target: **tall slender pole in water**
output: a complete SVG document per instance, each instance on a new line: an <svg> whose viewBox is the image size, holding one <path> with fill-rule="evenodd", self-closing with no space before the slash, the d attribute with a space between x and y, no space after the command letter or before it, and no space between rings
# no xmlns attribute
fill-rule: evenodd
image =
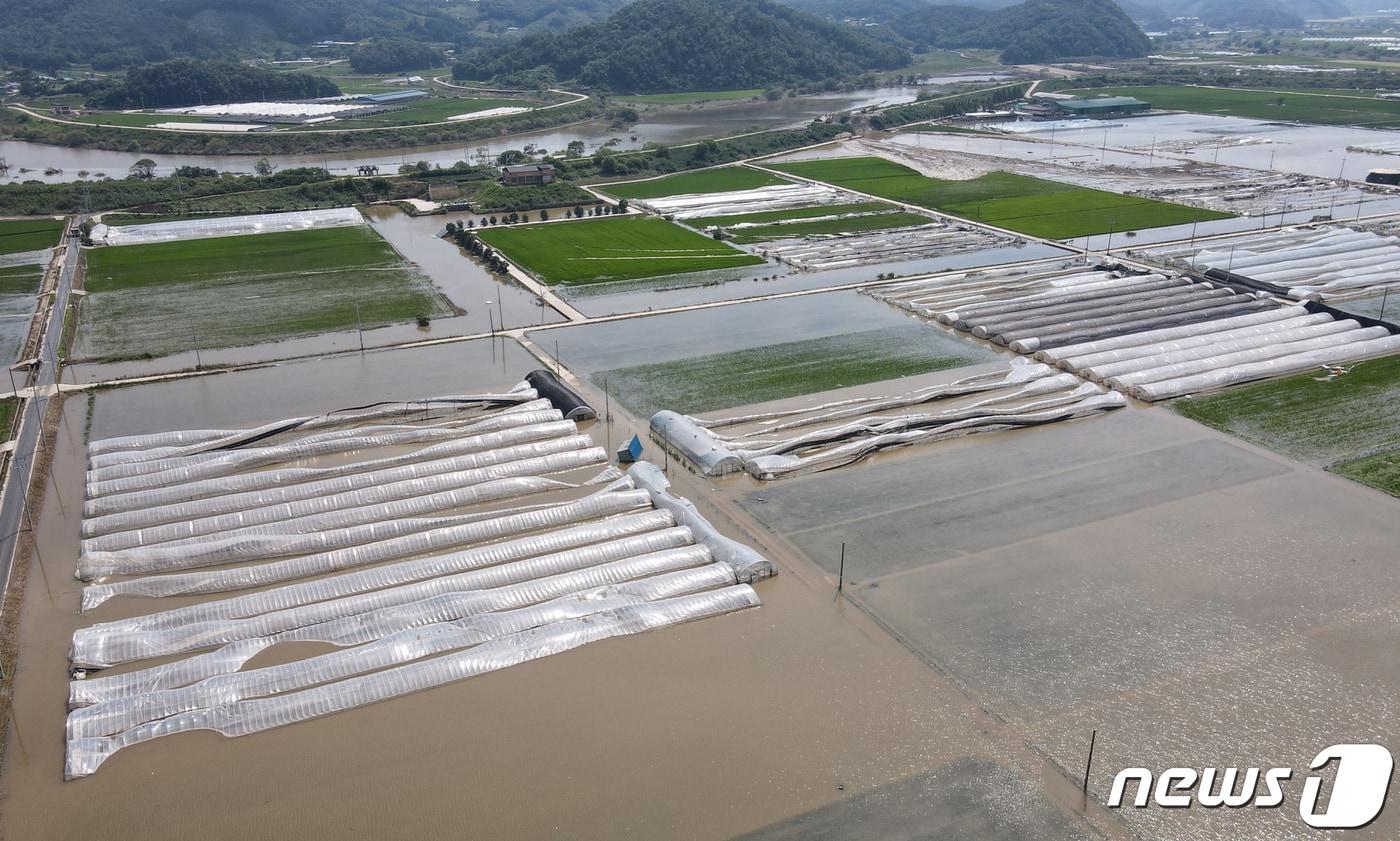
<svg viewBox="0 0 1400 841"><path fill-rule="evenodd" d="M1091 740L1086 768L1083 780L1083 796L1087 805L1087 796L1090 772L1092 765L1093 755L1096 739L1096 729L1091 732Z"/></svg>
<svg viewBox="0 0 1400 841"><path fill-rule="evenodd" d="M838 572L838 585L837 589L838 593L843 592L844 576L844 567L846 544L841 542L840 557Z"/></svg>

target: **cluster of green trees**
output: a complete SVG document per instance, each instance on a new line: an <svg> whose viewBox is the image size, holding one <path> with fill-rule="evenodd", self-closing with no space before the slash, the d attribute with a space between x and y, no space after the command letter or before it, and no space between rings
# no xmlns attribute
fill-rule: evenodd
<svg viewBox="0 0 1400 841"><path fill-rule="evenodd" d="M145 160L134 163L131 178L78 182L52 183L32 182L0 185L0 215L47 215L80 212L85 206L94 211L129 208L148 213L193 212L262 212L346 205L371 200L394 200L427 197L427 179L395 177L358 178L336 177L320 167L288 168L264 176L220 174L203 167L180 167L168 174L153 168L147 178ZM451 169L434 170L434 177L471 177L480 173L480 169L463 164Z"/></svg>
<svg viewBox="0 0 1400 841"><path fill-rule="evenodd" d="M308 74L282 72L257 68L234 61L177 59L170 61L131 67L123 74L99 80L81 80L68 85L64 92L81 94L88 106L101 108L172 107L256 100L287 99L305 99L339 95L340 89L327 78Z"/></svg>
<svg viewBox="0 0 1400 841"><path fill-rule="evenodd" d="M590 194L571 184L555 182L547 185L529 186L506 186L493 183L482 186L472 198L472 206L479 211L519 211L593 202L597 200Z"/></svg>
<svg viewBox="0 0 1400 841"><path fill-rule="evenodd" d="M759 87L852 75L868 69L894 69L909 63L906 51L869 37L853 27L826 21L766 0L639 0L606 19L559 33L540 33L474 50L454 70L454 75L467 79L487 79L546 68L561 79L575 79L586 86L629 92L655 92Z"/></svg>
<svg viewBox="0 0 1400 841"><path fill-rule="evenodd" d="M890 129L911 123L953 116L973 111L988 110L996 105L1014 101L1023 97L1030 83L1025 83L964 94L960 96L923 101L890 108L871 118L871 127L878 129Z"/></svg>
<svg viewBox="0 0 1400 841"><path fill-rule="evenodd" d="M473 232L469 230L460 222L449 222L446 227L448 236L461 247L478 258L489 270L498 274L506 274L508 270L508 264L500 254L481 241Z"/></svg>
<svg viewBox="0 0 1400 841"><path fill-rule="evenodd" d="M443 52L429 44L405 38L388 37L370 39L356 45L350 52L349 63L357 73L386 73L438 67L443 62Z"/></svg>
<svg viewBox="0 0 1400 841"><path fill-rule="evenodd" d="M1022 64L1091 57L1137 57L1146 55L1151 49L1150 39L1113 0L1028 0L1022 3L993 11L957 6L931 6L900 21L899 32L927 46L954 48L964 47L1002 49L1000 60L1006 64Z"/></svg>
<svg viewBox="0 0 1400 841"><path fill-rule="evenodd" d="M707 140L685 146L669 147L661 144L642 151L617 153L607 149L600 150L591 157L553 161L560 176L576 180L666 174L721 164L827 142L850 129L844 124L817 121L803 128L776 130L717 140Z"/></svg>
<svg viewBox="0 0 1400 841"><path fill-rule="evenodd" d="M446 5L438 0L397 0L391 4L376 0L297 0L291 3L250 0L7 0L0 35L0 62L51 72L72 64L89 64L99 69L116 69L134 64L163 61L174 57L225 58L272 55L281 52L291 57L302 55L306 46L325 39L351 41L383 36L447 44L470 38L481 6L506 7L502 0Z"/></svg>
<svg viewBox="0 0 1400 841"><path fill-rule="evenodd" d="M1143 56L1149 51L1150 41L1132 19L1112 0L1028 0L1015 5L993 2L930 3L924 0L789 0L792 5L838 19L859 18L881 24L870 31L890 42L916 50L932 48L981 48L1002 50L1001 62L1011 64L1053 61L1068 58Z"/></svg>

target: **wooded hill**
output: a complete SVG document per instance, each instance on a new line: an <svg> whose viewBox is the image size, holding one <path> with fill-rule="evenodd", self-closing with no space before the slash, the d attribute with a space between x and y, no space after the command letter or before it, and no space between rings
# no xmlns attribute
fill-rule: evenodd
<svg viewBox="0 0 1400 841"><path fill-rule="evenodd" d="M513 41L487 46L468 55L453 71L459 78L486 79L542 66L550 68L559 79L573 79L586 86L631 92L737 89L844 78L866 70L899 68L909 62L908 52L871 38L854 27L824 20L766 0L640 0L601 21L556 33L529 34Z"/></svg>
<svg viewBox="0 0 1400 841"><path fill-rule="evenodd" d="M930 4L921 0L855 0L854 4L835 0L787 0L795 6L835 18L859 17L879 24L870 31L890 41L918 50L930 48L982 48L1002 50L1002 62L1010 64L1034 63L1076 58L1140 57L1150 52L1150 40L1114 0L1030 0L996 9L970 5Z"/></svg>

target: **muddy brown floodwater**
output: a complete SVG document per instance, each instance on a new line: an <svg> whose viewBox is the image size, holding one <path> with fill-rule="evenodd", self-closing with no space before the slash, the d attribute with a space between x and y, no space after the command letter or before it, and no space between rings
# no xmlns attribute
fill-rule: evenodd
<svg viewBox="0 0 1400 841"><path fill-rule="evenodd" d="M773 542L733 504L672 465L678 492L692 497L722 530L773 553L783 572L757 587L764 604L756 610L593 646L396 700L234 740L206 732L179 735L119 753L91 778L62 781L68 642L74 629L93 620L76 614L80 584L74 579L89 398L77 394L66 400L25 593L9 747L0 777L0 837L7 839L251 839L376 837L413 838L725 839L757 830L759 837L788 837L805 813L824 808L853 820L875 803L910 827L984 827L1003 838L1091 837L1077 809L1077 790L1038 754L846 601L833 598L832 581L810 562ZM186 382L101 391L92 401L92 429L101 436L170 428L239 424L383 397L439 392L444 369L406 352L400 365L381 354L371 366L337 358L209 377L195 390ZM485 380L509 386L532 364L516 347L502 372L485 363L458 370L461 392ZM1091 807L1091 819L1112 837L1123 837L1120 824ZM122 601L101 618L146 612L148 604ZM933 797L921 781L954 779L958 784ZM610 440L638 426L620 415Z"/></svg>

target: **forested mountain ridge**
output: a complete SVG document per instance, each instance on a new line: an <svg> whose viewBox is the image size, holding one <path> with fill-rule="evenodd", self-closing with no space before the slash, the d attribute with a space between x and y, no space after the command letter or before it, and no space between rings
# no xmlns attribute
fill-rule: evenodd
<svg viewBox="0 0 1400 841"><path fill-rule="evenodd" d="M484 79L546 66L560 79L575 79L586 86L632 92L738 89L840 78L873 69L895 69L910 62L907 52L869 37L854 27L823 20L768 0L639 0L606 19L558 33L527 34L515 40L478 49L467 56L453 71L461 78Z"/></svg>
<svg viewBox="0 0 1400 841"><path fill-rule="evenodd" d="M1151 41L1114 0L1030 0L993 9L986 5L931 3L918 0L858 0L850 4L834 0L785 0L791 5L833 18L854 17L881 24L873 30L888 40L918 50L932 47L1001 49L1004 63L1030 63L1089 57L1138 57L1148 54Z"/></svg>
<svg viewBox="0 0 1400 841"><path fill-rule="evenodd" d="M468 46L515 27L524 30L568 27L599 18L623 6L627 0L80 0L6 0L0 34L0 63L49 71L72 64L88 64L103 70L179 57L214 58L268 57L279 51L291 58L303 54L307 46L322 40L356 41L379 37L402 37L440 45Z"/></svg>

